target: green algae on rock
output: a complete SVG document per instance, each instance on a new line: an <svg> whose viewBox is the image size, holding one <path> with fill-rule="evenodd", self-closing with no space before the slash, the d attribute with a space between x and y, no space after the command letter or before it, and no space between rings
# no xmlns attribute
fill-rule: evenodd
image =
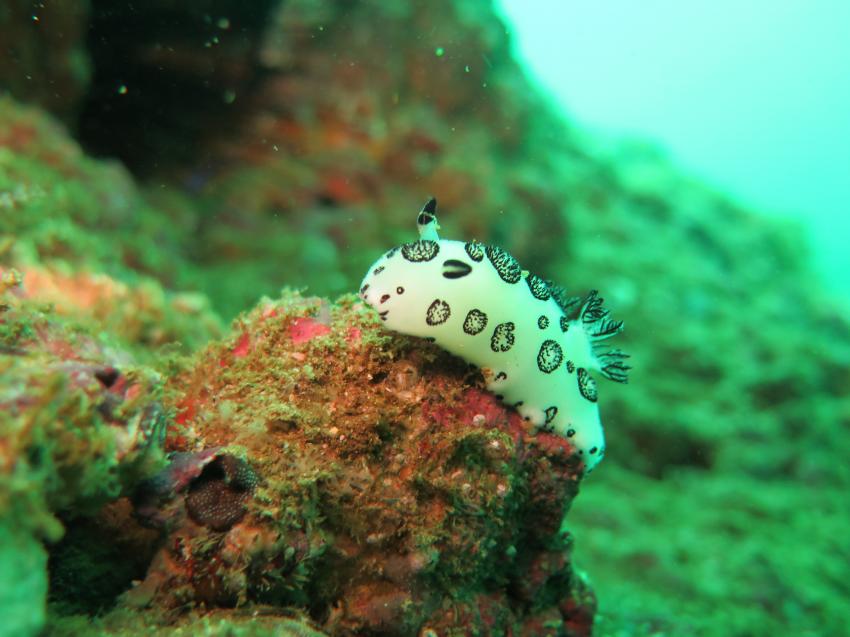
<svg viewBox="0 0 850 637"><path fill-rule="evenodd" d="M164 441L166 421L160 402L161 378L153 371L135 366L122 351L69 321L62 320L38 303L17 297L18 285L4 291L0 308L0 361L4 381L0 395L3 451L0 467L4 487L0 498L0 509L24 527L49 539L56 539L63 532L51 513L68 509L91 510L118 496L127 484L144 473L146 463L154 460Z"/></svg>

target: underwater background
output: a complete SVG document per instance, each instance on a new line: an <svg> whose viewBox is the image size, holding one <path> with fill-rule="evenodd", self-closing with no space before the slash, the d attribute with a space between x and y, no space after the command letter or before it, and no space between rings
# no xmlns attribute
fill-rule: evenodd
<svg viewBox="0 0 850 637"><path fill-rule="evenodd" d="M850 510L850 322L846 319L847 85L833 81L848 58L823 54L834 46L843 3L813 3L812 15L786 11L774 23L835 65L812 63L800 71L714 43L706 15L680 17L705 29L683 60L711 59L721 48L727 63L687 84L688 101L677 98L674 66L644 93L627 64L602 84L567 72L582 67L582 55L601 64L590 43L624 42L625 25L669 24L661 19L670 3L651 3L658 19L639 22L625 2L555 13L554 4L483 0L7 1L0 5L0 635L847 635ZM367 269L383 251L415 238L415 214L430 195L438 197L442 236L503 246L525 267L579 295L597 288L626 328L616 344L632 355L627 385L600 381L600 409L606 427L607 456L585 479L568 443L523 428L514 413L485 392L480 374L427 342L384 331L354 294ZM562 25L565 93L534 51L546 34L528 24ZM724 105L725 118L666 127L663 107L697 103ZM611 119L624 82L663 113L641 120ZM806 154L805 171L784 162L775 128L794 121L794 146ZM740 65L754 75L738 79L734 95L708 80ZM741 98L742 85L783 102L754 120L751 111L765 103ZM761 15L749 8L735 25L762 24ZM636 60L650 59L649 44L634 42ZM793 110L802 91L818 108ZM567 47L571 33L592 50ZM746 123L766 122L749 140Z"/></svg>

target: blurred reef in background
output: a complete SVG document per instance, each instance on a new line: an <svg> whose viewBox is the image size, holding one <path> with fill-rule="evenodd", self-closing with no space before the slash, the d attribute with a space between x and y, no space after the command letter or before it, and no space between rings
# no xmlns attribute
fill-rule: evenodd
<svg viewBox="0 0 850 637"><path fill-rule="evenodd" d="M815 279L798 227L762 217L683 177L649 146L630 144L606 155L540 96L511 57L506 28L485 0L407 2L292 0L117 3L11 0L0 7L0 489L0 598L18 635L35 635L45 621L51 634L165 635L177 625L200 634L444 634L471 626L481 634L587 635L595 613L597 635L711 635L840 634L845 624L850 438L850 325ZM553 439L526 431L481 391L481 377L426 343L385 334L351 296L361 277L378 253L413 237L413 214L431 193L439 197L444 236L498 243L528 267L579 294L596 287L628 326L622 340L635 361L630 386L604 386L601 406L609 444L605 462L579 490L574 459Z"/></svg>

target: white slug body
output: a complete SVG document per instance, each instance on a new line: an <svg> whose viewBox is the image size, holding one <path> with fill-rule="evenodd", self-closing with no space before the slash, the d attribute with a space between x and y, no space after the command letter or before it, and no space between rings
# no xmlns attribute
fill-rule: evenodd
<svg viewBox="0 0 850 637"><path fill-rule="evenodd" d="M539 428L566 436L573 443L590 471L605 454L604 436L599 416L596 385L589 370L601 371L606 377L625 383L626 377L625 353L615 350L599 354L593 344L620 332L623 323L611 320L594 290L583 299L567 298L558 287L522 270L516 260L503 250L483 244L439 239L436 232L435 202L432 198L418 216L420 240L392 249L371 266L360 287L360 298L377 310L388 328L406 334L432 339L445 349L482 369L489 390Z"/></svg>

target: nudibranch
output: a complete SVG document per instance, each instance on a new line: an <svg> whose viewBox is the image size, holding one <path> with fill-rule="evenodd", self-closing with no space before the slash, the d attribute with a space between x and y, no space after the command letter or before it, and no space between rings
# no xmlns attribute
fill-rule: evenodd
<svg viewBox="0 0 850 637"><path fill-rule="evenodd" d="M360 287L360 297L378 312L388 329L434 341L444 349L481 368L488 389L538 428L568 437L583 459L588 472L602 459L606 448L599 414L596 383L590 373L595 370L613 381L626 382L626 354L616 349L601 351L600 343L622 331L623 323L611 319L595 289L583 298L567 296L561 288L522 269L517 260L501 248L480 243L439 239L435 199L430 199L417 216L419 239L390 250L371 266Z"/></svg>

